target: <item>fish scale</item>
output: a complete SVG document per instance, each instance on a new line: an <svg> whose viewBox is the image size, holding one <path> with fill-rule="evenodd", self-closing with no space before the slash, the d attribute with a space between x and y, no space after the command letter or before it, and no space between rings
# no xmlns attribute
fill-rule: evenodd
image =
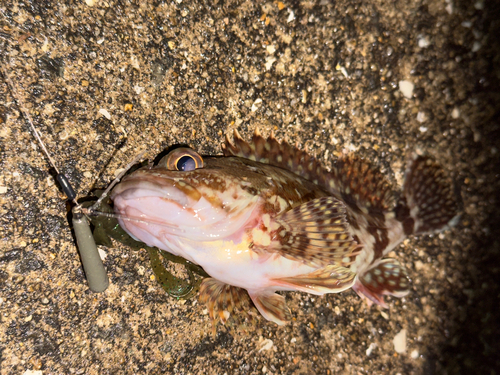
<svg viewBox="0 0 500 375"><path fill-rule="evenodd" d="M415 155L409 163L401 196L396 202L393 188L379 170L355 155L345 155L334 161L332 171L325 170L316 158L284 141L279 143L272 134L267 140L256 131L251 141L247 143L236 131L232 140L227 136L223 147L224 157L201 157L193 151L177 151L164 157L157 165L139 169L128 176L112 190L111 196L122 227L134 237L148 244L183 257L200 266L210 275L200 286L200 300L207 304L211 319L226 322L231 315L247 311L250 299L263 317L282 325L291 317L284 298L275 291L299 291L314 294L337 293L352 287L359 295L385 307L384 295L402 297L410 291L410 285L406 270L394 259L383 257L409 235L442 230L455 222L457 208L449 180L440 166L429 157ZM194 157L196 168L187 168L175 164L190 155Z"/></svg>

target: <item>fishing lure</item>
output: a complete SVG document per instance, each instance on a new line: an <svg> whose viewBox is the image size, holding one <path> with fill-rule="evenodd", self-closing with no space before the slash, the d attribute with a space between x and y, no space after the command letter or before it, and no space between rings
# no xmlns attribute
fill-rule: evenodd
<svg viewBox="0 0 500 375"><path fill-rule="evenodd" d="M30 114L18 99L15 93L13 84L6 72L3 65L1 71L12 95L25 119L33 135L37 141L50 164L56 173L56 180L69 201L73 204L72 215L72 223L82 263L90 289L95 292L102 292L107 289L109 282L107 274L98 251L87 219L83 213L83 207L77 202L77 195L69 181L65 175L61 173L42 140L40 135L34 124Z"/></svg>
<svg viewBox="0 0 500 375"><path fill-rule="evenodd" d="M48 151L29 113L16 95L13 84L2 64L1 72L17 105L24 117L32 133L50 164L56 173L55 179L72 205L72 218L71 222L85 275L90 289L95 292L104 292L109 285L109 279L96 245L96 238L99 245L112 246L110 237L134 249L144 248L149 252L151 266L158 282L169 295L178 298L188 299L197 294L201 280L200 276L205 278L206 275L201 268L188 262L181 258L155 248L149 247L130 238L119 226L115 218L103 216L113 210L103 201L105 196L93 204L88 201L81 203L77 200L77 195L67 177L58 169L57 164ZM184 265L188 273L188 279L178 278L169 273L163 264L163 260ZM88 208L95 205L103 212L99 217L86 215ZM134 164L139 161L141 154L124 168L124 173ZM122 175L120 174L111 186L119 181ZM89 224L89 218L94 226L93 232Z"/></svg>

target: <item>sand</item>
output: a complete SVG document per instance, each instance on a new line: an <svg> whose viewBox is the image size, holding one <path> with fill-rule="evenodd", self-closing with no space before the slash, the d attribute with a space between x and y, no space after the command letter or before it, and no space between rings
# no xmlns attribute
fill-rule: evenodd
<svg viewBox="0 0 500 375"><path fill-rule="evenodd" d="M196 299L180 302L166 295L154 279L146 251L133 251L122 246L103 249L111 286L99 295L88 289L68 219L69 206L54 181L52 170L29 130L3 78L0 85L0 374L425 374L494 373L500 366L498 348L499 243L497 239L499 175L499 27L493 3L441 1L403 2L363 1L245 2L131 1L2 1L0 15L0 49L3 66L14 85L14 93L31 114L57 164L68 177L81 198L93 189L105 187L125 164L141 151L151 159L169 145L188 144L202 154L220 154L224 135L236 128L247 138L255 128L309 148L327 166L346 149L375 162L395 184L401 184L405 163L413 151L434 155L454 179L463 214L456 227L439 234L408 239L392 253L407 268L413 284L411 293L403 299L389 299L389 309L368 306L352 291L320 297L299 293L285 294L294 318L284 328L262 320L247 332L222 327L213 338L208 314Z"/></svg>

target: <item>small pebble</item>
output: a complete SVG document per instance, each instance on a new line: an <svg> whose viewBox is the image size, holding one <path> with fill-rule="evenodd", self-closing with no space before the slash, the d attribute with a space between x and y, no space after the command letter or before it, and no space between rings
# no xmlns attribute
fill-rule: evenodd
<svg viewBox="0 0 500 375"><path fill-rule="evenodd" d="M270 350L273 346L273 341L269 339L265 339L260 343L260 347L259 352L264 351Z"/></svg>
<svg viewBox="0 0 500 375"><path fill-rule="evenodd" d="M109 120L111 119L111 115L109 113L106 109L101 108L100 110L99 108L99 113L105 117Z"/></svg>
<svg viewBox="0 0 500 375"><path fill-rule="evenodd" d="M402 329L393 339L394 349L396 352L401 354L406 352L406 329Z"/></svg>
<svg viewBox="0 0 500 375"><path fill-rule="evenodd" d="M265 64L266 70L270 70L272 67L272 66L276 60L276 58L274 57L268 57Z"/></svg>
<svg viewBox="0 0 500 375"><path fill-rule="evenodd" d="M257 111L258 108L262 102L262 99L258 98L259 99L256 99L252 105L251 110L253 112Z"/></svg>
<svg viewBox="0 0 500 375"><path fill-rule="evenodd" d="M418 39L418 46L421 48L426 48L431 44L427 36Z"/></svg>
<svg viewBox="0 0 500 375"><path fill-rule="evenodd" d="M107 256L107 252L101 249L98 249L99 255L101 259L102 260L104 261L105 260Z"/></svg>
<svg viewBox="0 0 500 375"><path fill-rule="evenodd" d="M413 95L414 85L412 82L405 80L401 80L403 81L399 81L399 88L402 93L406 98L411 99Z"/></svg>
<svg viewBox="0 0 500 375"><path fill-rule="evenodd" d="M427 119L425 112L418 112L417 115L417 121L421 123L425 122Z"/></svg>
<svg viewBox="0 0 500 375"><path fill-rule="evenodd" d="M371 343L367 350L366 351L366 355L369 356L370 356L372 352L376 347L377 345L375 343Z"/></svg>

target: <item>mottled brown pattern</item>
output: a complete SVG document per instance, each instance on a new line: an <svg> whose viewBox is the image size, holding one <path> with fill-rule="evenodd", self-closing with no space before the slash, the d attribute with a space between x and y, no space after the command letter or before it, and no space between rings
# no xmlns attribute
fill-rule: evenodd
<svg viewBox="0 0 500 375"><path fill-rule="evenodd" d="M263 138L257 129L250 143L242 139L238 132L235 130L232 142L228 134L223 145L224 156L237 156L258 161L291 171L307 180L311 181L329 191L328 181L331 177L325 169L320 164L315 157L300 149L292 146L287 141L278 142L272 133L268 139Z"/></svg>
<svg viewBox="0 0 500 375"><path fill-rule="evenodd" d="M233 323L240 325L245 321L252 323L258 311L254 308L247 291L244 289L228 285L220 282L212 278L205 278L200 286L200 302L206 304L213 326L213 333L215 334L216 326L219 318L224 325L228 322L228 318ZM227 316L225 312L229 313Z"/></svg>
<svg viewBox="0 0 500 375"><path fill-rule="evenodd" d="M379 259L384 255L384 250L388 247L389 243L388 231L386 228L382 228L373 226L368 226L366 229L368 233L370 233L374 237L375 241L373 246L374 258L372 262L373 263Z"/></svg>
<svg viewBox="0 0 500 375"><path fill-rule="evenodd" d="M418 206L418 211L416 223L415 234L419 234L431 232L446 227L456 214L458 210L457 198L452 190L453 184L440 165L433 159L427 156L417 156L409 163L405 179L404 190L404 194L407 198L407 203L410 210Z"/></svg>
<svg viewBox="0 0 500 375"><path fill-rule="evenodd" d="M300 149L292 146L286 141L278 142L272 133L268 139L263 138L257 129L250 143L243 140L235 129L233 141L226 134L226 140L223 146L225 156L237 156L258 161L289 170L302 177L320 186L331 194L341 199L354 210L358 211L362 208L369 210L370 214L388 210L393 206L392 187L383 174L369 163L353 155L344 155L335 161L334 167L330 172L323 168L315 157Z"/></svg>
<svg viewBox="0 0 500 375"><path fill-rule="evenodd" d="M464 200L464 216L457 228L439 237L412 239L397 249L415 280L414 291L405 300L393 300L385 319L377 308L368 309L352 292L318 298L304 293L286 293L295 320L285 328L264 322L249 334L219 330L217 338L212 340L208 316L200 306L169 298L151 277L147 256L122 246L102 249L108 254L105 263L113 286L102 295L89 292L68 223L66 207L44 160L2 79L0 83L0 111L3 184L0 251L1 375L40 370L45 374L204 374L209 369L216 374L374 374L378 373L425 374L499 373L500 357L493 352L500 336L497 277L499 202L498 104L500 59L498 1L438 1L398 2L341 0L308 2L236 1L59 1L2 1L2 62L34 119L50 152L81 197L94 187L105 187L116 171L146 147L151 158L170 144L190 144L205 154L218 153L224 134L239 126L246 138L257 125L265 132L308 146L324 161L355 145L357 154L371 160L380 155L396 174L403 167L409 151L420 149L433 154L455 176ZM407 332L407 353L395 354L392 339L403 327ZM36 63L40 59L61 61L64 71L63 78ZM410 80L415 86L412 99L404 98L397 86L400 80ZM111 122L98 114L101 107L110 111ZM267 342L273 342L270 351L261 347ZM264 63L277 58L269 70ZM123 110L127 102L133 110Z"/></svg>
<svg viewBox="0 0 500 375"><path fill-rule="evenodd" d="M285 257L303 262L307 264L324 266L334 263L343 263L343 258L353 256L359 250L357 244L351 237L349 233L348 223L345 218L345 206L333 197L325 197L312 200L287 212L275 220L281 226L273 234L273 238L280 244L272 249Z"/></svg>

